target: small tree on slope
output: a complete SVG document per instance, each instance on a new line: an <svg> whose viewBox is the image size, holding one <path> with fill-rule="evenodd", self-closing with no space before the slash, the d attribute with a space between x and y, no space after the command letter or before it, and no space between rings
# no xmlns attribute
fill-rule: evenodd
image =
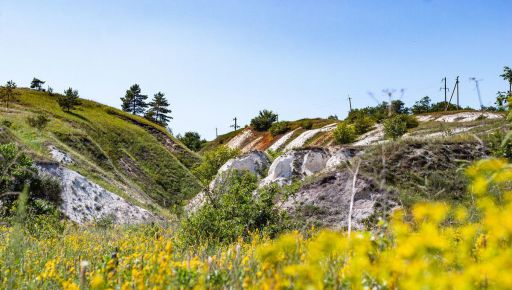
<svg viewBox="0 0 512 290"><path fill-rule="evenodd" d="M64 95L60 95L57 100L57 101L59 105L64 111L69 112L74 109L76 109L74 108L82 103L79 99L79 95L77 90L73 90L71 87L64 91Z"/></svg>
<svg viewBox="0 0 512 290"><path fill-rule="evenodd" d="M46 82L34 77L32 81L31 82L30 88L33 89L35 89L39 91L43 90L42 87L42 85Z"/></svg>
<svg viewBox="0 0 512 290"><path fill-rule="evenodd" d="M18 95L19 97L20 93L16 91L17 86L12 80L7 82L5 86L1 87L0 88L0 100L5 103L6 107L9 107L9 103L15 100Z"/></svg>
<svg viewBox="0 0 512 290"><path fill-rule="evenodd" d="M146 115L146 118L159 124L165 127L168 124L169 120L174 119L170 116L168 116L172 111L168 108L169 104L163 93L159 92L153 96L153 98L149 104L149 109Z"/></svg>
<svg viewBox="0 0 512 290"><path fill-rule="evenodd" d="M137 84L133 84L126 92L125 97L121 97L122 105L122 110L131 113L135 115L143 115L148 105L145 101L147 99L147 95L142 95L140 86Z"/></svg>

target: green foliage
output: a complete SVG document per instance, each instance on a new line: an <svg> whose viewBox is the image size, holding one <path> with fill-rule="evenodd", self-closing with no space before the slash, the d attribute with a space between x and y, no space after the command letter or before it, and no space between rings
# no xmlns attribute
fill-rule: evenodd
<svg viewBox="0 0 512 290"><path fill-rule="evenodd" d="M15 84L12 80L7 82L5 86L1 87L0 88L0 102L4 103L6 107L9 107L9 103L10 103L16 100L16 98L21 94L15 89L17 89L16 82Z"/></svg>
<svg viewBox="0 0 512 290"><path fill-rule="evenodd" d="M276 150L276 151L268 149L266 152L270 160L273 161L284 153L283 151Z"/></svg>
<svg viewBox="0 0 512 290"><path fill-rule="evenodd" d="M415 103L411 109L412 113L415 114L427 113L431 111L431 100L427 95L420 100Z"/></svg>
<svg viewBox="0 0 512 290"><path fill-rule="evenodd" d="M10 128L12 126L12 122L8 120L2 120L1 125L7 128Z"/></svg>
<svg viewBox="0 0 512 290"><path fill-rule="evenodd" d="M179 235L181 241L186 245L195 245L207 243L211 244L225 244L237 241L240 238L248 238L252 232L257 232L273 236L280 231L285 223L283 216L274 206L274 202L277 192L276 187L271 187L261 190L256 195L252 194L258 187L257 177L247 172L243 173L233 170L221 188L215 190L210 194L216 197L215 199L207 199L207 203L191 216L182 222L182 226Z"/></svg>
<svg viewBox="0 0 512 290"><path fill-rule="evenodd" d="M13 143L7 144L0 144L0 193L10 191L20 190L24 183L32 177L34 173L34 169L32 167L33 161Z"/></svg>
<svg viewBox="0 0 512 290"><path fill-rule="evenodd" d="M435 103L431 105L430 110L430 112L441 112L446 110L447 104L448 106L448 111L453 111L458 109L456 105L442 101L442 102Z"/></svg>
<svg viewBox="0 0 512 290"><path fill-rule="evenodd" d="M121 97L122 105L122 110L131 113L135 115L142 115L145 111L148 106L149 105L145 102L148 97L147 95L142 95L140 86L137 84L133 84L126 92L125 97Z"/></svg>
<svg viewBox="0 0 512 290"><path fill-rule="evenodd" d="M301 127L306 130L308 130L312 129L313 125L313 122L310 120L303 120L301 123Z"/></svg>
<svg viewBox="0 0 512 290"><path fill-rule="evenodd" d="M169 108L169 104L163 93L159 92L153 96L155 97L149 103L149 109L145 116L147 119L152 121L165 127L168 125L169 120L174 119L170 116L167 115L172 112Z"/></svg>
<svg viewBox="0 0 512 290"><path fill-rule="evenodd" d="M193 151L197 151L201 150L201 149L206 142L206 140L202 139L201 138L200 134L196 132L186 132L183 136L179 135L177 137L183 144Z"/></svg>
<svg viewBox="0 0 512 290"><path fill-rule="evenodd" d="M269 129L269 132L274 136L275 136L286 133L287 132L290 130L289 124L290 123L285 121L281 121L279 122L273 123Z"/></svg>
<svg viewBox="0 0 512 290"><path fill-rule="evenodd" d="M353 124L356 119L361 119L365 117L369 117L376 122L380 123L391 115L400 114L408 114L409 110L402 101L398 100L393 100L390 106L388 102L383 102L377 106L371 107L367 107L360 109L353 109L349 114L345 120Z"/></svg>
<svg viewBox="0 0 512 290"><path fill-rule="evenodd" d="M223 165L230 159L235 157L239 154L239 150L233 149L226 146L220 146L215 149L204 154L203 160L201 164L192 170L194 174L206 187L211 182L216 175L219 168Z"/></svg>
<svg viewBox="0 0 512 290"><path fill-rule="evenodd" d="M333 136L336 144L347 144L352 143L356 140L357 134L356 136L356 131L353 125L351 125L346 122L341 122L336 128L333 132Z"/></svg>
<svg viewBox="0 0 512 290"><path fill-rule="evenodd" d="M500 158L505 158L512 162L512 139L512 135L506 133L500 130L499 130L489 135L488 145L493 155Z"/></svg>
<svg viewBox="0 0 512 290"><path fill-rule="evenodd" d="M43 90L42 86L46 82L34 77L32 81L31 82L30 88L33 89L35 89L39 91L41 91Z"/></svg>
<svg viewBox="0 0 512 290"><path fill-rule="evenodd" d="M418 121L413 116L401 114L388 119L384 120L384 131L386 137L392 139L396 139L400 137L406 133L408 128L413 128L418 126Z"/></svg>
<svg viewBox="0 0 512 290"><path fill-rule="evenodd" d="M262 110L264 111L260 111L258 116L254 117L251 121L251 125L255 130L260 131L265 131L269 129L273 123L277 121L277 114L276 114L269 110Z"/></svg>
<svg viewBox="0 0 512 290"><path fill-rule="evenodd" d="M32 127L38 130L43 130L47 125L50 121L50 120L46 115L42 114L38 114L38 115L34 117L32 116L27 117L27 123Z"/></svg>
<svg viewBox="0 0 512 290"><path fill-rule="evenodd" d="M353 124L356 134L363 134L369 131L375 124L375 122L371 117L367 116L361 116L353 120Z"/></svg>
<svg viewBox="0 0 512 290"><path fill-rule="evenodd" d="M78 106L81 105L81 101L79 99L79 95L77 90L73 90L70 86L68 89L64 91L64 95L59 95L57 101L59 105L64 111L69 112L75 109L77 105Z"/></svg>
<svg viewBox="0 0 512 290"><path fill-rule="evenodd" d="M326 119L331 120L338 120L338 116L336 115L331 115Z"/></svg>

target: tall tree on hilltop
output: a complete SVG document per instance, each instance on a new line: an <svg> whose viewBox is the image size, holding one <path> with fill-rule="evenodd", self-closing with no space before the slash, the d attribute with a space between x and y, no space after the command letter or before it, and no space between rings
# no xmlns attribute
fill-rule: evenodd
<svg viewBox="0 0 512 290"><path fill-rule="evenodd" d="M168 116L172 111L168 108L169 104L163 93L159 92L153 96L153 98L149 104L149 109L146 115L146 118L160 124L165 127L168 123L170 119L174 119L170 116Z"/></svg>
<svg viewBox="0 0 512 290"><path fill-rule="evenodd" d="M31 89L35 89L39 91L43 90L42 85L46 82L34 77L31 83L30 87Z"/></svg>
<svg viewBox="0 0 512 290"><path fill-rule="evenodd" d="M148 97L147 95L142 95L140 86L137 84L133 84L126 92L125 97L121 97L122 105L122 110L129 112L135 115L143 115L148 105L145 101Z"/></svg>
<svg viewBox="0 0 512 290"><path fill-rule="evenodd" d="M67 112L69 112L74 109L76 109L74 108L82 103L79 99L79 95L77 90L73 90L71 87L64 91L64 95L60 95L57 100L58 103L61 108Z"/></svg>
<svg viewBox="0 0 512 290"><path fill-rule="evenodd" d="M8 106L9 108L9 103L15 100L18 95L19 97L20 93L16 90L17 86L12 80L7 82L5 86L1 87L0 88L0 100L4 102L7 108Z"/></svg>
<svg viewBox="0 0 512 290"><path fill-rule="evenodd" d="M512 96L512 69L510 67L506 66L504 68L504 73L501 75L500 76L505 80L509 82L509 96Z"/></svg>

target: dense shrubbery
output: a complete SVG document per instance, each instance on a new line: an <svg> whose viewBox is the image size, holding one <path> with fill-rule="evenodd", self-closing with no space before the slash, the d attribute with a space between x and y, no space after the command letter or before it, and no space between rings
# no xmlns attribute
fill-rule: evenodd
<svg viewBox="0 0 512 290"><path fill-rule="evenodd" d="M400 137L406 133L409 128L413 128L418 126L418 122L414 116L400 114L388 119L384 120L384 131L386 137L392 139L396 139Z"/></svg>
<svg viewBox="0 0 512 290"><path fill-rule="evenodd" d="M231 149L226 146L220 146L215 149L211 151L206 152L203 157L203 160L200 165L193 169L192 171L197 178L203 183L203 185L207 186L217 173L220 167L230 159L235 157L239 154L239 150Z"/></svg>
<svg viewBox="0 0 512 290"><path fill-rule="evenodd" d="M353 119L353 123L356 134L363 134L371 130L375 123L375 121L370 117L366 116L362 116L358 118L354 120Z"/></svg>
<svg viewBox="0 0 512 290"><path fill-rule="evenodd" d="M312 129L313 125L313 122L310 120L303 120L300 125L303 129L308 130Z"/></svg>
<svg viewBox="0 0 512 290"><path fill-rule="evenodd" d="M198 132L187 132L182 136L177 134L177 138L186 146L190 149L194 151L199 151L206 142L206 140L202 139Z"/></svg>
<svg viewBox="0 0 512 290"><path fill-rule="evenodd" d="M253 233L267 234L273 236L285 225L282 214L274 207L276 192L274 187L258 191L257 195L252 194L258 187L257 177L251 174L232 171L225 178L225 182L209 194L206 204L190 217L183 222L179 236L181 241L188 245L196 245L206 243L212 244L217 243L225 244L234 242L241 238L246 239Z"/></svg>
<svg viewBox="0 0 512 290"><path fill-rule="evenodd" d="M50 120L47 116L42 114L38 114L37 116L33 117L31 116L27 117L27 123L32 127L36 129L41 130L45 128L50 121Z"/></svg>
<svg viewBox="0 0 512 290"><path fill-rule="evenodd" d="M273 123L277 121L278 115L269 110L262 110L264 111L260 111L258 116L254 117L251 121L251 125L255 130L260 131L265 131L269 129Z"/></svg>
<svg viewBox="0 0 512 290"><path fill-rule="evenodd" d="M357 136L355 128L351 125L346 123L347 122L341 122L336 128L333 132L333 136L336 144L347 144L351 143L355 141Z"/></svg>
<svg viewBox="0 0 512 290"><path fill-rule="evenodd" d="M273 123L269 129L269 132L274 136L275 136L286 133L287 132L290 130L289 123L290 122L282 121L280 122Z"/></svg>

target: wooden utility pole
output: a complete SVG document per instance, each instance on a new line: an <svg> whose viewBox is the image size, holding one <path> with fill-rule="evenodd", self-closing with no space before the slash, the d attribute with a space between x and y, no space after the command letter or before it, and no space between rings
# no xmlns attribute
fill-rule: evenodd
<svg viewBox="0 0 512 290"><path fill-rule="evenodd" d="M234 120L234 125L229 126L235 129L233 130L235 131L239 128L241 127L237 125L237 119L236 117L232 120Z"/></svg>
<svg viewBox="0 0 512 290"><path fill-rule="evenodd" d="M352 111L352 102L351 104L352 97L351 99L350 95L348 95L349 104L350 112Z"/></svg>

